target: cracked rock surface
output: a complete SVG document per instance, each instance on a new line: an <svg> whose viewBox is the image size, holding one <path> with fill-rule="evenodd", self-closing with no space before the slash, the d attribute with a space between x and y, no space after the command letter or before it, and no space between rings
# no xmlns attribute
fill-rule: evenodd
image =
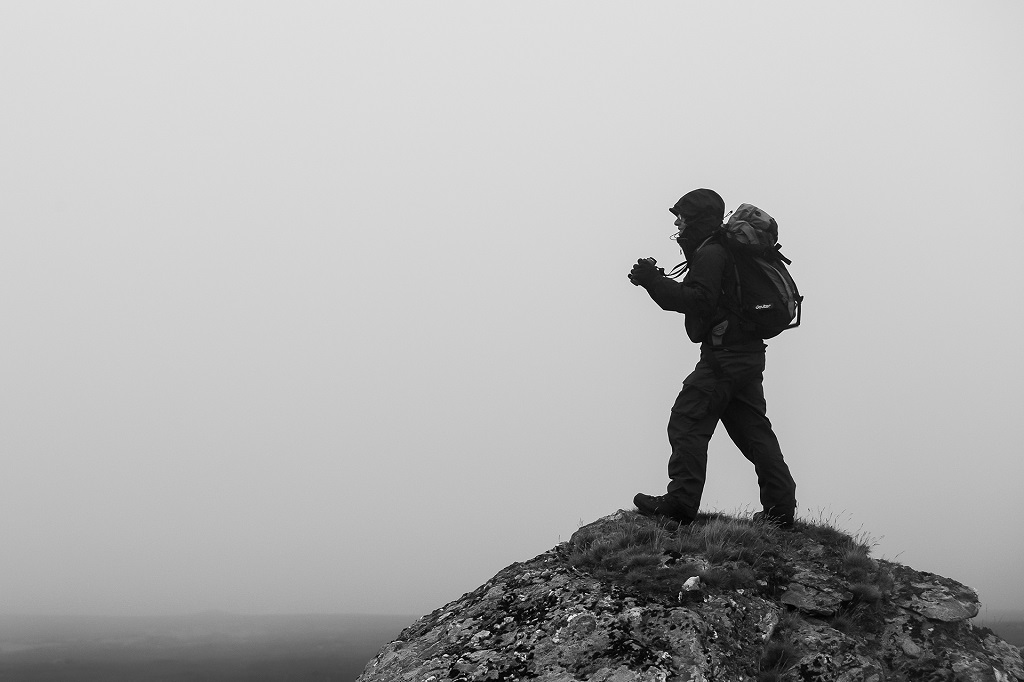
<svg viewBox="0 0 1024 682"><path fill-rule="evenodd" d="M976 592L956 581L889 562L872 560L877 573L886 575L882 597L858 605L857 588L842 571L836 549L793 530L772 576L759 576L753 587L736 587L690 579L686 591L681 580L678 595L649 594L604 575L579 569L571 560L575 540L582 532L599 538L624 524L654 523L632 512L620 511L581 528L572 539L528 561L505 568L479 588L417 620L370 660L357 682L477 680L527 680L621 682L782 680L795 682L923 680L927 681L1024 682L1021 650L969 621L980 611ZM709 570L738 564L696 556L690 565ZM651 570L666 570L673 557ZM775 659L772 678L764 670Z"/></svg>

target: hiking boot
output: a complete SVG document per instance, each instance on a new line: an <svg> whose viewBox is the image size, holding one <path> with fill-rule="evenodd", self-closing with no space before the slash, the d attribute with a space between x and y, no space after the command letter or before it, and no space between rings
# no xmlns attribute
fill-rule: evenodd
<svg viewBox="0 0 1024 682"><path fill-rule="evenodd" d="M794 517L793 513L785 514L770 513L763 511L753 514L752 520L756 523L760 522L769 523L786 530L793 529L794 525Z"/></svg>
<svg viewBox="0 0 1024 682"><path fill-rule="evenodd" d="M633 501L639 512L646 516L665 516L685 525L691 523L697 514L686 508L676 499L669 496L654 496L638 493Z"/></svg>

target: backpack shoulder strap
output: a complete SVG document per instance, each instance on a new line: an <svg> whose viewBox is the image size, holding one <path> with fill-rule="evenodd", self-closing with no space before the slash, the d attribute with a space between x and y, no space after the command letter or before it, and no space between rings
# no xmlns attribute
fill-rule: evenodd
<svg viewBox="0 0 1024 682"><path fill-rule="evenodd" d="M675 279L677 279L688 271L689 267L688 261L683 261L672 268L669 272L665 273L665 276ZM716 231L702 242L694 251L694 256L702 248L714 240L721 243Z"/></svg>

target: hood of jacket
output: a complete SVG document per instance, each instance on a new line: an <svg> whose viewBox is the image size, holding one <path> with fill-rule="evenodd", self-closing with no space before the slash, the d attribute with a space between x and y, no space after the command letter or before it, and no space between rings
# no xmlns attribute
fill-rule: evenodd
<svg viewBox="0 0 1024 682"><path fill-rule="evenodd" d="M697 247L711 235L713 231L721 225L724 219L725 207L724 201L719 194L712 190L703 188L694 190L682 196L670 210L674 215L683 217L686 222L686 227L682 234L677 240L686 258L690 258Z"/></svg>

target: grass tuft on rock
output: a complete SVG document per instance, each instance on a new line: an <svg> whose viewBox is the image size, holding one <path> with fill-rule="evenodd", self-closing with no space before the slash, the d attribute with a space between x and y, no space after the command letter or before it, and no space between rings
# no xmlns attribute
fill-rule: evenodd
<svg viewBox="0 0 1024 682"><path fill-rule="evenodd" d="M767 644L758 663L758 682L772 682L782 679L783 674L799 660L799 652L791 643L783 641L774 641Z"/></svg>
<svg viewBox="0 0 1024 682"><path fill-rule="evenodd" d="M705 589L728 591L749 589L777 596L788 584L792 553L809 542L823 546L834 563L837 573L847 579L854 600L847 615L852 622L840 624L852 628L888 595L892 580L868 554L871 546L863 537L855 537L832 526L824 518L814 522L798 520L793 530L783 530L770 523L718 513L702 513L691 525L682 525L663 517L646 517L633 512L606 519L582 528L566 544L566 555L571 565L600 579L617 584L632 593L675 602L686 579L698 576Z"/></svg>
<svg viewBox="0 0 1024 682"><path fill-rule="evenodd" d="M776 571L780 551L787 546L790 534L772 525L718 514L701 514L693 524L684 526L667 519L646 517L634 514L621 519L612 525L580 529L568 544L568 560L575 567L638 592L660 597L677 597L683 582L697 575L704 584L713 588L728 590L759 587L759 576Z"/></svg>

